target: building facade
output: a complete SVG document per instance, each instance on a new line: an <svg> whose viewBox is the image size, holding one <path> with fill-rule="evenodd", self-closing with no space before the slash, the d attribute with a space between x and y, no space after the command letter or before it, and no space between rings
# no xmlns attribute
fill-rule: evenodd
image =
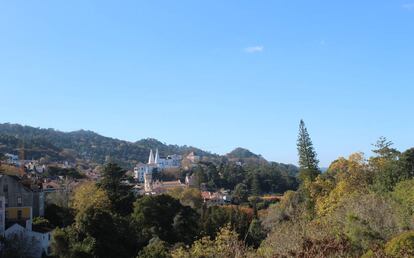
<svg viewBox="0 0 414 258"><path fill-rule="evenodd" d="M147 173L152 173L156 168L159 172L165 169L170 169L179 168L181 164L182 157L183 156L174 154L175 155L169 155L166 157L161 157L160 158L158 149L156 149L155 156L151 148L147 164L141 163L137 164L137 165L134 169L134 178L139 182L144 182L144 175Z"/></svg>
<svg viewBox="0 0 414 258"><path fill-rule="evenodd" d="M31 221L33 217L44 216L44 193L41 189L39 190L33 190L25 186L21 183L19 178L15 176L5 175L0 175L0 195L4 202L4 213L5 223L6 227L15 223L26 225L26 221Z"/></svg>

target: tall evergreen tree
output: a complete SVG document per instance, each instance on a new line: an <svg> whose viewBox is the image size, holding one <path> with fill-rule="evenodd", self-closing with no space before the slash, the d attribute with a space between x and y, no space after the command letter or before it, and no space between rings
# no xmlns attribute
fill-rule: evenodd
<svg viewBox="0 0 414 258"><path fill-rule="evenodd" d="M102 173L102 178L97 185L100 188L106 191L112 206L115 212L121 215L126 215L132 212L132 205L135 198L134 198L133 194L129 185L123 183L123 181L127 179L126 171L116 164L114 163L107 163Z"/></svg>
<svg viewBox="0 0 414 258"><path fill-rule="evenodd" d="M300 176L302 180L311 180L315 179L320 172L318 166L319 160L317 159L317 155L315 151L310 137L303 120L301 119L299 127L299 133L297 142L297 146L299 158L300 172Z"/></svg>
<svg viewBox="0 0 414 258"><path fill-rule="evenodd" d="M259 177L257 173L254 173L253 176L251 184L251 194L255 196L259 196L261 193L261 189Z"/></svg>

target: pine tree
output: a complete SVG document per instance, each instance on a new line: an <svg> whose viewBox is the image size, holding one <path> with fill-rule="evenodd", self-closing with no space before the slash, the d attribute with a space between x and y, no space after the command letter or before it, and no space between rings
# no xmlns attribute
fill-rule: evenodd
<svg viewBox="0 0 414 258"><path fill-rule="evenodd" d="M251 194L254 196L259 196L261 192L261 188L259 178L257 174L258 173L254 173L252 180L251 187Z"/></svg>
<svg viewBox="0 0 414 258"><path fill-rule="evenodd" d="M303 120L301 119L299 127L299 133L297 142L297 146L299 158L300 172L300 178L303 180L311 180L315 179L320 172L319 172L317 155L315 151L310 137Z"/></svg>

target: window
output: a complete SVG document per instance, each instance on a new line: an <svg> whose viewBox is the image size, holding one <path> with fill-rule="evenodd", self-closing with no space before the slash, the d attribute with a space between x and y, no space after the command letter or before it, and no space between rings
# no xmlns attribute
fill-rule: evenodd
<svg viewBox="0 0 414 258"><path fill-rule="evenodd" d="M8 192L8 186L9 185L5 184L3 186L3 192Z"/></svg>
<svg viewBox="0 0 414 258"><path fill-rule="evenodd" d="M18 210L17 214L18 220L21 220L22 218L22 210Z"/></svg>
<svg viewBox="0 0 414 258"><path fill-rule="evenodd" d="M17 205L20 206L22 205L22 198L23 197L19 196L17 198Z"/></svg>

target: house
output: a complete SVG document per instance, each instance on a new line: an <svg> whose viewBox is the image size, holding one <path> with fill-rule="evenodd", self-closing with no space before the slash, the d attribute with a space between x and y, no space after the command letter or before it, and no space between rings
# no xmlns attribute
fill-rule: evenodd
<svg viewBox="0 0 414 258"><path fill-rule="evenodd" d="M32 161L34 160L27 162L26 161L25 166L26 170L30 172L37 173L43 173L47 171L46 165L42 164L44 165L39 164L37 161Z"/></svg>
<svg viewBox="0 0 414 258"><path fill-rule="evenodd" d="M39 216L44 216L44 203L45 199L43 189L32 189L26 185L22 183L19 177L15 176L6 175L0 174L0 196L3 197L4 207L4 212L5 224L6 228L14 223L18 223L24 226L28 220L31 222L32 218Z"/></svg>
<svg viewBox="0 0 414 258"><path fill-rule="evenodd" d="M62 187L57 181L53 180L45 180L42 184L42 188L44 192L54 192L62 189Z"/></svg>
<svg viewBox="0 0 414 258"><path fill-rule="evenodd" d="M30 252L30 257L42 257L43 254L50 255L49 249L51 236L51 229L32 226L32 221L33 217L44 215L44 192L39 185L30 180L24 179L14 176L0 174L0 235L11 241L22 241L18 243L28 248L28 252Z"/></svg>
<svg viewBox="0 0 414 258"><path fill-rule="evenodd" d="M231 201L231 197L230 194L226 191L211 192L209 191L202 191L201 194L203 201L204 202L209 204L210 205L221 205L232 202Z"/></svg>
<svg viewBox="0 0 414 258"><path fill-rule="evenodd" d="M7 159L7 163L10 165L20 166L18 165L20 164L18 155L10 154L11 153L7 153L4 155Z"/></svg>
<svg viewBox="0 0 414 258"><path fill-rule="evenodd" d="M52 230L45 228L32 229L28 226L24 227L21 225L16 223L11 226L5 231L4 236L7 239L15 241L26 241L29 247L31 252L34 257L42 257L42 254L50 255L51 253L50 246Z"/></svg>
<svg viewBox="0 0 414 258"><path fill-rule="evenodd" d="M149 169L147 164L146 164L139 162L134 168L134 178L139 182L144 182L144 177L145 171L147 171Z"/></svg>
<svg viewBox="0 0 414 258"><path fill-rule="evenodd" d="M137 190L140 194L151 195L161 194L169 191L175 188L187 188L188 186L180 181L181 180L165 181L158 181L160 180L153 181L152 174L153 173L145 173L144 176L144 188L135 187L134 189Z"/></svg>

